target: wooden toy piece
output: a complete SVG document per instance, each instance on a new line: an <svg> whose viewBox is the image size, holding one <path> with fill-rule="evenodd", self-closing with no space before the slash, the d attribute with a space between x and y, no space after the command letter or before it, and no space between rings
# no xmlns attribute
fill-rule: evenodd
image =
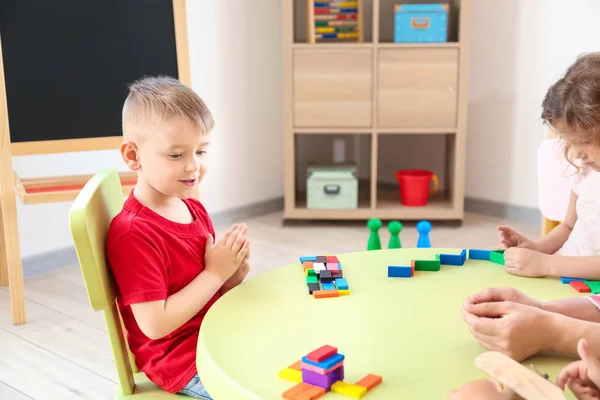
<svg viewBox="0 0 600 400"><path fill-rule="evenodd" d="M409 278L413 276L413 272L412 267L408 266L388 266L388 277L390 277Z"/></svg>
<svg viewBox="0 0 600 400"><path fill-rule="evenodd" d="M310 269L314 269L314 262L312 261L305 261L303 264L304 271L305 270Z"/></svg>
<svg viewBox="0 0 600 400"><path fill-rule="evenodd" d="M288 368L300 371L302 366L302 362L301 360L297 360L297 361L290 365Z"/></svg>
<svg viewBox="0 0 600 400"><path fill-rule="evenodd" d="M320 272L320 276L319 276L322 283L327 283L332 282L332 272L328 270L324 270Z"/></svg>
<svg viewBox="0 0 600 400"><path fill-rule="evenodd" d="M315 400L319 398L324 395L327 391L323 388L309 384L310 387L304 391L300 393L294 397L294 400Z"/></svg>
<svg viewBox="0 0 600 400"><path fill-rule="evenodd" d="M583 281L585 280L581 278L565 277L560 277L560 280L562 284L570 284L572 280L573 281Z"/></svg>
<svg viewBox="0 0 600 400"><path fill-rule="evenodd" d="M416 228L419 234L417 244L417 248L431 248L431 244L429 234L431 232L432 226L429 221L422 220L417 223Z"/></svg>
<svg viewBox="0 0 600 400"><path fill-rule="evenodd" d="M321 285L322 290L327 291L331 291L336 290L336 288L335 284L331 281L327 282L322 282Z"/></svg>
<svg viewBox="0 0 600 400"><path fill-rule="evenodd" d="M588 293L592 290L591 289L585 282L577 280L570 281L570 285L580 293Z"/></svg>
<svg viewBox="0 0 600 400"><path fill-rule="evenodd" d="M494 263L504 265L504 250L494 250L490 252L490 256L489 261L493 262Z"/></svg>
<svg viewBox="0 0 600 400"><path fill-rule="evenodd" d="M343 278L343 274L342 271L334 271L336 272L332 272L332 279L338 279Z"/></svg>
<svg viewBox="0 0 600 400"><path fill-rule="evenodd" d="M306 391L312 387L313 386L307 383L301 382L296 385L283 393L283 398L289 400L294 400L298 397L297 396Z"/></svg>
<svg viewBox="0 0 600 400"><path fill-rule="evenodd" d="M307 276L317 276L315 271L313 270L315 269L309 269L305 270L306 277Z"/></svg>
<svg viewBox="0 0 600 400"><path fill-rule="evenodd" d="M339 264L338 263L332 262L333 263L328 263L326 266L327 270L330 271L335 272L340 270Z"/></svg>
<svg viewBox="0 0 600 400"><path fill-rule="evenodd" d="M368 375L362 378L362 379L355 383L355 385L359 386L364 387L369 391L380 383L382 382L382 377L378 375L372 374L368 374Z"/></svg>
<svg viewBox="0 0 600 400"><path fill-rule="evenodd" d="M317 274L318 274L322 273L320 272L326 270L326 267L324 263L320 263L316 262L314 263L313 264L313 268Z"/></svg>
<svg viewBox="0 0 600 400"><path fill-rule="evenodd" d="M335 280L335 284L338 290L348 290L349 287L347 282L346 279L342 278L339 278Z"/></svg>
<svg viewBox="0 0 600 400"><path fill-rule="evenodd" d="M293 369L289 367L288 367L278 372L278 377L282 379L297 383L302 382L302 377L301 370Z"/></svg>
<svg viewBox="0 0 600 400"><path fill-rule="evenodd" d="M336 290L320 290L318 291L314 291L313 294L314 298L321 298L338 297L339 295L338 291Z"/></svg>
<svg viewBox="0 0 600 400"><path fill-rule="evenodd" d="M358 399L362 397L367 393L367 389L364 387L352 384L347 383L342 381L338 381L331 386L331 391L335 393L347 396Z"/></svg>
<svg viewBox="0 0 600 400"><path fill-rule="evenodd" d="M307 285L308 287L309 294L313 294L315 292L320 290L321 288L319 283L310 283Z"/></svg>
<svg viewBox="0 0 600 400"><path fill-rule="evenodd" d="M414 276L415 271L416 267L416 263L415 260L411 260L411 265L410 263L412 271L411 272L411 276Z"/></svg>
<svg viewBox="0 0 600 400"><path fill-rule="evenodd" d="M468 256L469 259L482 260L489 261L491 251L489 250L473 249L469 249Z"/></svg>
<svg viewBox="0 0 600 400"><path fill-rule="evenodd" d="M306 281L307 285L310 284L317 284L319 283L319 279L315 276L306 276Z"/></svg>
<svg viewBox="0 0 600 400"><path fill-rule="evenodd" d="M324 345L319 348L312 351L306 355L306 358L311 361L318 363L336 354L339 350L335 347L330 345Z"/></svg>
<svg viewBox="0 0 600 400"><path fill-rule="evenodd" d="M498 352L493 351L489 351L478 356L475 360L475 365L502 385L507 387L513 391L524 399L566 400L566 398L563 392L555 385L539 374L529 369L512 359Z"/></svg>
<svg viewBox="0 0 600 400"><path fill-rule="evenodd" d="M439 271L440 269L440 261L436 260L415 260L415 270L418 271Z"/></svg>
<svg viewBox="0 0 600 400"><path fill-rule="evenodd" d="M315 256L301 256L300 258L300 262L303 263L307 261L316 261L317 259L317 257Z"/></svg>
<svg viewBox="0 0 600 400"><path fill-rule="evenodd" d="M367 248L368 251L375 250L381 250L381 244L379 234L379 229L381 228L382 224L381 220L377 218L372 218L368 220L367 226L370 231L368 243Z"/></svg>
<svg viewBox="0 0 600 400"><path fill-rule="evenodd" d="M388 230L390 234L390 238L388 244L388 249L397 249L401 248L400 232L402 231L403 225L398 221L391 221L388 225Z"/></svg>
<svg viewBox="0 0 600 400"><path fill-rule="evenodd" d="M463 249L461 253L459 254L440 254L439 256L439 260L441 264L441 265L445 265L462 266L466 260L466 250Z"/></svg>
<svg viewBox="0 0 600 400"><path fill-rule="evenodd" d="M583 282L589 287L592 294L596 294L600 293L600 281L598 281L584 280Z"/></svg>
<svg viewBox="0 0 600 400"><path fill-rule="evenodd" d="M331 263L338 263L340 262L338 258L335 256L326 256L326 257L328 261L326 262Z"/></svg>
<svg viewBox="0 0 600 400"><path fill-rule="evenodd" d="M350 290L338 290L339 295L341 296L345 295L349 295L350 294Z"/></svg>

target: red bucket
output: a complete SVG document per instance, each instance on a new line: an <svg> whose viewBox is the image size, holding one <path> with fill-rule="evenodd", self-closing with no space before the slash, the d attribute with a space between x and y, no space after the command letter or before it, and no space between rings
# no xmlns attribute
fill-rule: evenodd
<svg viewBox="0 0 600 400"><path fill-rule="evenodd" d="M408 206L423 206L427 204L429 196L437 192L439 185L438 178L433 172L426 170L413 169L411 170L406 170L396 171L395 175L400 188L400 196L402 204ZM431 185L433 181L433 187Z"/></svg>

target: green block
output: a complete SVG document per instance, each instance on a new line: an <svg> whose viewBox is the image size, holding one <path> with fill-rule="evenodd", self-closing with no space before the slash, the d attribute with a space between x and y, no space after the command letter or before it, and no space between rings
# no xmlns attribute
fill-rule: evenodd
<svg viewBox="0 0 600 400"><path fill-rule="evenodd" d="M435 256L437 261L440 261L440 254L436 254L436 256Z"/></svg>
<svg viewBox="0 0 600 400"><path fill-rule="evenodd" d="M316 277L317 276L315 270L313 269L308 269L308 275L309 277L312 276Z"/></svg>
<svg viewBox="0 0 600 400"><path fill-rule="evenodd" d="M415 260L415 270L418 271L439 271L440 269L440 261L438 260Z"/></svg>
<svg viewBox="0 0 600 400"><path fill-rule="evenodd" d="M592 295L593 294L599 294L600 292L600 281L592 281L584 280L585 283L590 287Z"/></svg>
<svg viewBox="0 0 600 400"><path fill-rule="evenodd" d="M310 276L310 275L306 277L306 282L307 284L314 283L319 283L319 281L317 277L315 276Z"/></svg>
<svg viewBox="0 0 600 400"><path fill-rule="evenodd" d="M494 263L504 265L504 250L494 250L490 252L490 261Z"/></svg>

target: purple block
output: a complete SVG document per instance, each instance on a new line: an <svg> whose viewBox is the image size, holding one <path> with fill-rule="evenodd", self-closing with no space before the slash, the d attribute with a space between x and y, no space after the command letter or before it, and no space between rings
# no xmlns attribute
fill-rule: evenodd
<svg viewBox="0 0 600 400"><path fill-rule="evenodd" d="M317 372L308 370L303 368L302 371L302 379L304 383L308 383L325 389L330 390L331 385L340 380L344 380L344 370L343 365L326 374L321 374Z"/></svg>

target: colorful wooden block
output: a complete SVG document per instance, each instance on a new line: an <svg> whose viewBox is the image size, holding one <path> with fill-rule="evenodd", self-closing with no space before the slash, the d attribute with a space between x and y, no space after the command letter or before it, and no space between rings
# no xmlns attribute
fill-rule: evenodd
<svg viewBox="0 0 600 400"><path fill-rule="evenodd" d="M388 277L392 277L409 278L413 276L413 271L411 266L388 266Z"/></svg>
<svg viewBox="0 0 600 400"><path fill-rule="evenodd" d="M301 373L302 375L302 381L328 390L330 389L331 385L338 381L343 380L344 376L344 369L343 365L325 374L322 374L309 370L303 368Z"/></svg>
<svg viewBox="0 0 600 400"><path fill-rule="evenodd" d="M307 383L301 382L296 385L283 393L282 395L284 399L289 400L295 400L297 396L311 388L313 386Z"/></svg>
<svg viewBox="0 0 600 400"><path fill-rule="evenodd" d="M332 272L328 270L324 270L320 272L319 277L321 282L331 282L332 280Z"/></svg>
<svg viewBox="0 0 600 400"><path fill-rule="evenodd" d="M584 280L583 282L589 287L592 294L599 294L600 292L600 281L598 281Z"/></svg>
<svg viewBox="0 0 600 400"><path fill-rule="evenodd" d="M439 271L440 269L440 261L436 260L415 260L415 270L418 271Z"/></svg>
<svg viewBox="0 0 600 400"><path fill-rule="evenodd" d="M343 274L342 271L338 271L336 272L332 272L332 278L335 279L343 278Z"/></svg>
<svg viewBox="0 0 600 400"><path fill-rule="evenodd" d="M489 250L475 249L469 249L468 256L469 259L482 260L490 261L489 260L491 251Z"/></svg>
<svg viewBox="0 0 600 400"><path fill-rule="evenodd" d="M314 262L310 261L307 261L303 263L303 267L305 271L308 269L313 269Z"/></svg>
<svg viewBox="0 0 600 400"><path fill-rule="evenodd" d="M345 295L349 295L350 294L350 290L338 290L339 295L341 296Z"/></svg>
<svg viewBox="0 0 600 400"><path fill-rule="evenodd" d="M313 268L317 274L320 274L321 272L326 270L326 267L324 263L320 263L317 262L313 263Z"/></svg>
<svg viewBox="0 0 600 400"><path fill-rule="evenodd" d="M313 268L309 269L307 269L306 272L307 276L315 276L317 275Z"/></svg>
<svg viewBox="0 0 600 400"><path fill-rule="evenodd" d="M591 292L591 288L584 282L579 280L571 280L570 285L580 293L587 293Z"/></svg>
<svg viewBox="0 0 600 400"><path fill-rule="evenodd" d="M317 291L321 290L320 284L318 283L310 283L307 285L308 287L309 294L312 294Z"/></svg>
<svg viewBox="0 0 600 400"><path fill-rule="evenodd" d="M321 374L325 374L330 372L343 365L343 361L339 363L328 369L321 368L313 365L301 362L301 369L305 369L316 372Z"/></svg>
<svg viewBox="0 0 600 400"><path fill-rule="evenodd" d="M348 290L349 288L348 284L346 279L342 278L337 278L339 279L335 279L335 284L338 290Z"/></svg>
<svg viewBox="0 0 600 400"><path fill-rule="evenodd" d="M328 263L328 260L326 256L316 256L316 262L320 263L324 263L324 264Z"/></svg>
<svg viewBox="0 0 600 400"><path fill-rule="evenodd" d="M294 400L316 400L328 392L323 388L316 386L310 385L309 383L310 388L308 388L304 391L298 394L294 397Z"/></svg>
<svg viewBox="0 0 600 400"><path fill-rule="evenodd" d="M320 291L315 291L312 293L314 298L321 298L338 297L339 295L338 291L336 290L318 290Z"/></svg>
<svg viewBox="0 0 600 400"><path fill-rule="evenodd" d="M336 290L336 287L334 283L332 282L321 282L321 286L322 290L328 291L329 290Z"/></svg>
<svg viewBox="0 0 600 400"><path fill-rule="evenodd" d="M440 254L440 264L443 265L447 265L460 266L464 265L464 263L466 259L466 250L463 249L461 253L459 254Z"/></svg>
<svg viewBox="0 0 600 400"><path fill-rule="evenodd" d="M306 261L316 261L317 259L317 257L315 256L303 256L301 257L300 258L300 263L304 263Z"/></svg>
<svg viewBox="0 0 600 400"><path fill-rule="evenodd" d="M347 396L358 399L362 397L367 393L367 388L356 385L347 383L342 381L338 381L331 386L331 391L335 393Z"/></svg>
<svg viewBox="0 0 600 400"><path fill-rule="evenodd" d="M328 264L329 263L339 263L339 259L335 256L326 256Z"/></svg>
<svg viewBox="0 0 600 400"><path fill-rule="evenodd" d="M571 281L583 281L585 280L581 278L565 277L560 277L560 280L562 284L570 284Z"/></svg>
<svg viewBox="0 0 600 400"><path fill-rule="evenodd" d="M307 285L313 283L319 283L319 281L318 277L314 276L306 276L306 281Z"/></svg>
<svg viewBox="0 0 600 400"><path fill-rule="evenodd" d="M337 263L328 263L326 266L328 271L336 272L340 270L339 268L339 264Z"/></svg>
<svg viewBox="0 0 600 400"><path fill-rule="evenodd" d="M415 260L411 260L411 265L410 263L412 271L411 272L412 275L410 276L414 276L416 266L415 265Z"/></svg>
<svg viewBox="0 0 600 400"><path fill-rule="evenodd" d="M355 383L355 385L360 386L366 388L368 392L369 391L380 383L382 382L382 377L378 375L372 374L368 374L368 375L362 378L362 379Z"/></svg>
<svg viewBox="0 0 600 400"><path fill-rule="evenodd" d="M318 362L313 361L308 359L306 355L302 357L302 362L328 370L340 362L344 361L345 357L342 353L336 353Z"/></svg>
<svg viewBox="0 0 600 400"><path fill-rule="evenodd" d="M300 371L302 367L302 362L301 360L297 360L297 361L290 365L288 368L294 369Z"/></svg>
<svg viewBox="0 0 600 400"><path fill-rule="evenodd" d="M282 370L278 373L278 377L292 382L302 382L302 375L301 370L299 370L293 369L289 367Z"/></svg>
<svg viewBox="0 0 600 400"><path fill-rule="evenodd" d="M504 265L504 250L494 250L490 252L489 262L490 261L497 264Z"/></svg>

